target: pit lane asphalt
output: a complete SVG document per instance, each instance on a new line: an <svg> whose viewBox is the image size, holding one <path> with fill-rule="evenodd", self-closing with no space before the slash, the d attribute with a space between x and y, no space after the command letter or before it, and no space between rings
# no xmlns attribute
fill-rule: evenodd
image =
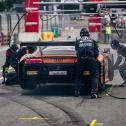
<svg viewBox="0 0 126 126"><path fill-rule="evenodd" d="M1 86L0 91L0 126L46 126L50 125L52 126L57 125L66 126L71 126L78 125L73 123L79 120L77 117L79 117L80 121L84 121L87 123L91 121L92 119L96 119L98 123L103 123L104 126L125 126L126 122L126 100L120 100L112 98L108 96L104 93L101 94L103 98L99 99L90 99L90 96L89 96L81 90L81 96L77 98L73 97L73 86L52 86L52 85L44 87L41 88L41 92L40 94L39 90L31 91L25 91L23 90L17 85L6 87L4 85L0 85ZM126 96L126 87L113 87L109 89L112 94L117 96L124 97ZM118 72L119 71L115 71L115 76L113 81L108 83L112 83L115 85L119 85L122 81ZM1 51L0 54L0 68L4 62L5 58L5 51ZM101 48L106 47L110 47L107 45L99 44ZM43 117L48 118L48 122L46 119L40 119L40 113ZM34 119L33 117L39 117L39 118ZM79 124L83 126L85 125L83 124ZM116 53L112 50L114 54ZM21 118L25 118L26 119L21 119ZM74 121L72 120L75 119Z"/></svg>

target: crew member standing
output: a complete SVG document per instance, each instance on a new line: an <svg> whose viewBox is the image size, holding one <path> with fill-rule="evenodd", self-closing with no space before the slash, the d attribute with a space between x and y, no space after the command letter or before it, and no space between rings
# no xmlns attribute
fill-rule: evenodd
<svg viewBox="0 0 126 126"><path fill-rule="evenodd" d="M80 32L80 37L82 37L78 40L76 42L75 48L77 52L77 57L76 70L75 87L75 97L78 97L80 94L81 83L82 81L84 68L88 69L90 71L91 75L91 98L98 98L98 88L99 74L97 60L97 56L98 58L99 52L98 47L96 43L92 38L91 40L88 30L86 28L82 28Z"/></svg>
<svg viewBox="0 0 126 126"><path fill-rule="evenodd" d="M112 35L111 27L109 23L109 21L106 25L105 30L105 40L106 44L112 43L111 42L111 33Z"/></svg>

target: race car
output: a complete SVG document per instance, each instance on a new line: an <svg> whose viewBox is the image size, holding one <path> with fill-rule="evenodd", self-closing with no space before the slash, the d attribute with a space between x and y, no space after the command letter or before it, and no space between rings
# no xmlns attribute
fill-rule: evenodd
<svg viewBox="0 0 126 126"><path fill-rule="evenodd" d="M21 43L21 46L27 46L31 45L37 47L36 51L32 54L28 54L28 53L21 58L19 66L19 83L22 89L31 90L35 89L39 84L57 83L62 84L60 83L74 84L75 74L75 69L76 71L75 65L77 60L76 57L76 53L74 45L75 45L75 40L71 41L63 41L59 40L57 41L47 41L29 42ZM113 78L113 54L111 54L109 50L104 50L106 51L101 52L98 58L99 72L99 84L103 86L107 81L111 81ZM82 84L88 81L89 85L90 83L90 72L88 69L84 69L83 75L84 75L83 81Z"/></svg>

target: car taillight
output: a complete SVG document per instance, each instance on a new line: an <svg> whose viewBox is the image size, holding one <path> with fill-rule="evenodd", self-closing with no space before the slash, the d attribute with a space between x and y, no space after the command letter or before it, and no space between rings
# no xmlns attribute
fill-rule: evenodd
<svg viewBox="0 0 126 126"><path fill-rule="evenodd" d="M74 59L75 64L77 61L77 59Z"/></svg>
<svg viewBox="0 0 126 126"><path fill-rule="evenodd" d="M42 63L42 59L38 58L40 59L35 58L37 59L27 59L26 58L25 63Z"/></svg>

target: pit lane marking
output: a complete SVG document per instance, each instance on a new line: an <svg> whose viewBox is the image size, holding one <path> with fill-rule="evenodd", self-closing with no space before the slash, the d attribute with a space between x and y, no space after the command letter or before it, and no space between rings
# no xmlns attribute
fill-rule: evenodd
<svg viewBox="0 0 126 126"><path fill-rule="evenodd" d="M34 117L30 118L26 117L27 118L18 118L21 120L48 120L48 118L44 117L46 118L38 117Z"/></svg>
<svg viewBox="0 0 126 126"><path fill-rule="evenodd" d="M98 123L96 119L93 119L89 124L88 126L103 126L103 123Z"/></svg>

